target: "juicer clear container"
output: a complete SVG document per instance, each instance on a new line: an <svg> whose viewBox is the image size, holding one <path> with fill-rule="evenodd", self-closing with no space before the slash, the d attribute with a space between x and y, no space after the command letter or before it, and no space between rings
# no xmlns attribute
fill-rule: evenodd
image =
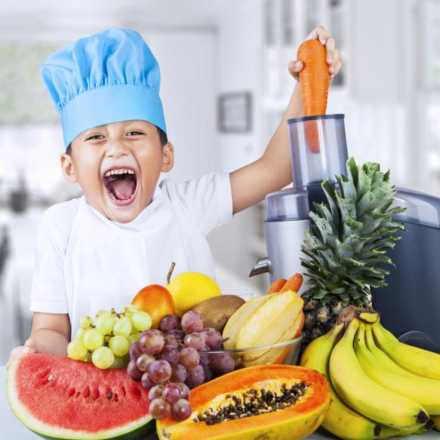
<svg viewBox="0 0 440 440"><path fill-rule="evenodd" d="M305 189L309 186L320 182L326 179L333 180L335 175L345 174L347 157L348 157L345 131L344 118L343 114L315 116L289 119L288 126L291 155L292 176L294 188Z"/></svg>

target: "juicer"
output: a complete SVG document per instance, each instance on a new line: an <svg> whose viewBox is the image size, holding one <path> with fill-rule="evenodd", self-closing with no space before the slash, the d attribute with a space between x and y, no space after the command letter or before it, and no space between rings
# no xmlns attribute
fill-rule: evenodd
<svg viewBox="0 0 440 440"><path fill-rule="evenodd" d="M287 278L297 272L304 272L301 262L301 247L309 226L309 213L314 203L326 200L320 185L322 180L334 181L335 175L345 174L348 155L343 114L335 114L288 119L288 133L290 145L293 183L292 188L268 194L265 199L265 215L264 228L267 256L258 260L249 276L268 272L271 282L279 278ZM440 198L398 187L394 204L406 209L394 217L405 225L400 240L390 254L395 265L387 279L388 287L372 291L374 307L380 314L384 326L405 342L435 351L440 353L440 258Z"/></svg>
<svg viewBox="0 0 440 440"><path fill-rule="evenodd" d="M268 194L265 199L265 210L264 233L268 256L258 260L251 272L250 276L268 272L272 281L278 278L287 278L297 272L303 272L300 260L301 248L306 232L310 228L309 212L314 202L324 201L324 195L320 186L321 181L326 179L333 180L335 175L344 174L347 157L347 148L343 113L334 115L310 116L288 119L288 132L291 155L292 177L292 188Z"/></svg>

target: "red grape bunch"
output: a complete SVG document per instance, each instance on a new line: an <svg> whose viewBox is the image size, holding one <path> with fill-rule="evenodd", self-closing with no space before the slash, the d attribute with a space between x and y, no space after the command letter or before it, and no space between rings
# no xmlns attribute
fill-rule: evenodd
<svg viewBox="0 0 440 440"><path fill-rule="evenodd" d="M143 332L138 341L134 342L129 349L130 360L127 370L130 377L138 381L149 391L150 413L154 418L159 419L170 417L180 421L189 417L192 411L188 400L189 390L217 376L233 371L235 367L234 358L228 353L223 351L223 341L221 333L212 328L205 328L200 315L192 310L184 314L181 319L174 315L168 315L162 318L159 325L159 329L151 329Z"/></svg>

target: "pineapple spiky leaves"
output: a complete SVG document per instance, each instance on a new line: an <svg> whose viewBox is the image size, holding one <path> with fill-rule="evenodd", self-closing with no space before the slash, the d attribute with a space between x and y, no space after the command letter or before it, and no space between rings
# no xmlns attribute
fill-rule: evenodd
<svg viewBox="0 0 440 440"><path fill-rule="evenodd" d="M387 254L396 244L404 225L392 219L395 214L402 212L401 208L392 206L396 190L390 181L390 172L382 173L378 163L367 163L360 167L351 158L347 163L347 176L336 176L336 182L323 181L321 186L325 195L326 203L316 204L310 214L311 226L302 248L304 256L301 261L309 282L309 288L303 295L305 302L305 343L328 331L345 306L352 305L365 309L371 309L371 289L387 286L385 280L393 263Z"/></svg>

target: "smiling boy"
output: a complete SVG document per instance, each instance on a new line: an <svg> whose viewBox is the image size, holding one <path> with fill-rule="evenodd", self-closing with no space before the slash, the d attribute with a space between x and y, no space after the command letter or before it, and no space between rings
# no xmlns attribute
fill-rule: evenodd
<svg viewBox="0 0 440 440"><path fill-rule="evenodd" d="M280 189L292 181L286 124L287 118L302 115L301 98L296 87L284 116L261 158L231 173L213 173L182 183L174 183L166 179L158 184L159 177L174 167L174 148L167 138L164 114L159 94L160 82L159 68L155 58L141 36L136 31L114 28L79 40L49 57L42 69L43 79L60 114L66 151L61 157L62 171L68 179L79 184L83 192L83 197L55 205L45 212L38 240L31 306L34 313L32 333L25 346L16 348L11 357L30 351L64 354L71 334L77 330L80 318L100 310L125 306L139 289L150 283L164 284L169 264L176 261L176 272L196 271L215 276L214 264L206 236L212 229L228 221L236 213L261 201L269 193ZM327 60L332 78L339 70L341 63L334 41L325 29L318 27L307 38L318 38L327 48ZM297 61L288 65L292 75L296 76L303 66Z"/></svg>

